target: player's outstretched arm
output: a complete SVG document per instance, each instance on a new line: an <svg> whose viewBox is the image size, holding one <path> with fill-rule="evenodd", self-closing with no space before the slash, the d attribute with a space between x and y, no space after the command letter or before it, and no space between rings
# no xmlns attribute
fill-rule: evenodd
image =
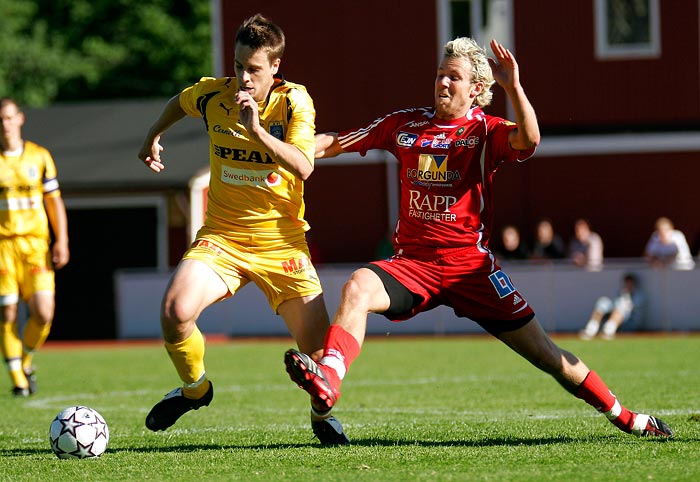
<svg viewBox="0 0 700 482"><path fill-rule="evenodd" d="M334 157L342 153L343 151L337 139L337 133L333 132L316 134L315 139L315 158L325 158Z"/></svg>
<svg viewBox="0 0 700 482"><path fill-rule="evenodd" d="M169 100L158 117L150 128L148 133L138 154L138 158L142 160L149 168L155 172L160 172L165 167L161 159L160 153L164 150L159 141L162 134L169 128L184 117L186 114L179 104L179 94Z"/></svg>
<svg viewBox="0 0 700 482"><path fill-rule="evenodd" d="M515 121L518 127L512 131L509 137L510 144L513 149L524 150L537 146L540 141L540 133L535 111L528 99L520 82L518 65L512 53L495 40L491 40L491 48L496 59L489 59L495 81L506 91L515 113Z"/></svg>

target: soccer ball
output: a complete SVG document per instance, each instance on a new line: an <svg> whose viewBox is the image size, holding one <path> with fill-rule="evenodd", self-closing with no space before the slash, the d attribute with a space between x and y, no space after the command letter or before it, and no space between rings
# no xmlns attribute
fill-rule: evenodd
<svg viewBox="0 0 700 482"><path fill-rule="evenodd" d="M50 426L49 432L51 448L58 458L64 459L71 458L87 458L98 457L103 454L106 449L109 438L109 429L103 417L95 410L85 406L73 406L64 409L54 418Z"/></svg>

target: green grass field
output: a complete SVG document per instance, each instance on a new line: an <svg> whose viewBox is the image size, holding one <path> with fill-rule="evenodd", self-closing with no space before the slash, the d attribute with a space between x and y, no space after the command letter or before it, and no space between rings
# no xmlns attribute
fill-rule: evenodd
<svg viewBox="0 0 700 482"><path fill-rule="evenodd" d="M283 355L291 340L211 342L206 352L207 368L216 390L211 406L187 414L167 432L151 433L142 423L150 407L179 383L162 345L47 347L36 356L41 391L29 399L14 399L9 393L9 378L4 376L0 406L0 481L106 481L110 480L253 481L577 481L661 481L700 480L700 404L697 399L700 376L700 336L623 337L611 342L583 342L573 338L554 338L561 346L574 352L599 373L628 408L658 415L677 431L674 441L640 439L620 432L602 416L491 337L370 338L343 385L343 396L334 410L354 444L344 447L321 447L311 433L308 420L308 396L290 382L283 366ZM100 459L58 460L51 451L48 440L49 423L61 409L80 403L94 408L106 418L112 433L107 451Z"/></svg>

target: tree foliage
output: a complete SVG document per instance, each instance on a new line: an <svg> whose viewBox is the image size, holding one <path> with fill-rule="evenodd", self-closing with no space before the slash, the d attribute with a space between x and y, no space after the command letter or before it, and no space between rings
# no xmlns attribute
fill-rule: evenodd
<svg viewBox="0 0 700 482"><path fill-rule="evenodd" d="M0 0L0 70L0 95L9 95L29 106L40 106L59 101L170 96L202 76L212 74L212 52L209 2L204 0Z"/></svg>

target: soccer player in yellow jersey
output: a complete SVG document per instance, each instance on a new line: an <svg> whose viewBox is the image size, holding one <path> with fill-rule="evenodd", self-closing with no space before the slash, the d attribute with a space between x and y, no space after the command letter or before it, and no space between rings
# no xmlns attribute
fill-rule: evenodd
<svg viewBox="0 0 700 482"><path fill-rule="evenodd" d="M304 218L303 183L313 171L315 146L315 111L312 100L303 86L286 81L278 73L285 45L284 34L280 28L261 15L256 15L242 22L236 34L234 78L204 78L170 99L148 132L138 156L152 171L159 172L165 168L159 137L171 126L186 116L201 117L210 139L210 161L211 175L205 224L199 231L193 244L183 257L171 279L164 295L161 312L161 323L166 349L183 383L155 405L146 418L146 426L153 431L165 430L187 411L209 405L213 396L213 387L206 374L204 364L205 341L195 322L206 307L232 296L251 280L264 292L273 311L283 317L300 350L316 359L320 358L329 322L319 279L311 262L305 234L309 227ZM322 444L348 444L341 425L328 411L318 412L311 408L312 429Z"/></svg>
<svg viewBox="0 0 700 482"><path fill-rule="evenodd" d="M44 342L49 334L54 315L55 299L54 269L60 269L69 262L69 253L66 211L59 188L55 164L48 150L22 138L22 127L25 121L25 115L13 99L3 97L0 101L0 117L2 121L2 151L0 155L0 345L13 385L13 395L24 397L36 392L36 379L32 362L33 354ZM28 305L29 317L21 334L17 317L20 297ZM50 227L55 238L50 250Z"/></svg>

